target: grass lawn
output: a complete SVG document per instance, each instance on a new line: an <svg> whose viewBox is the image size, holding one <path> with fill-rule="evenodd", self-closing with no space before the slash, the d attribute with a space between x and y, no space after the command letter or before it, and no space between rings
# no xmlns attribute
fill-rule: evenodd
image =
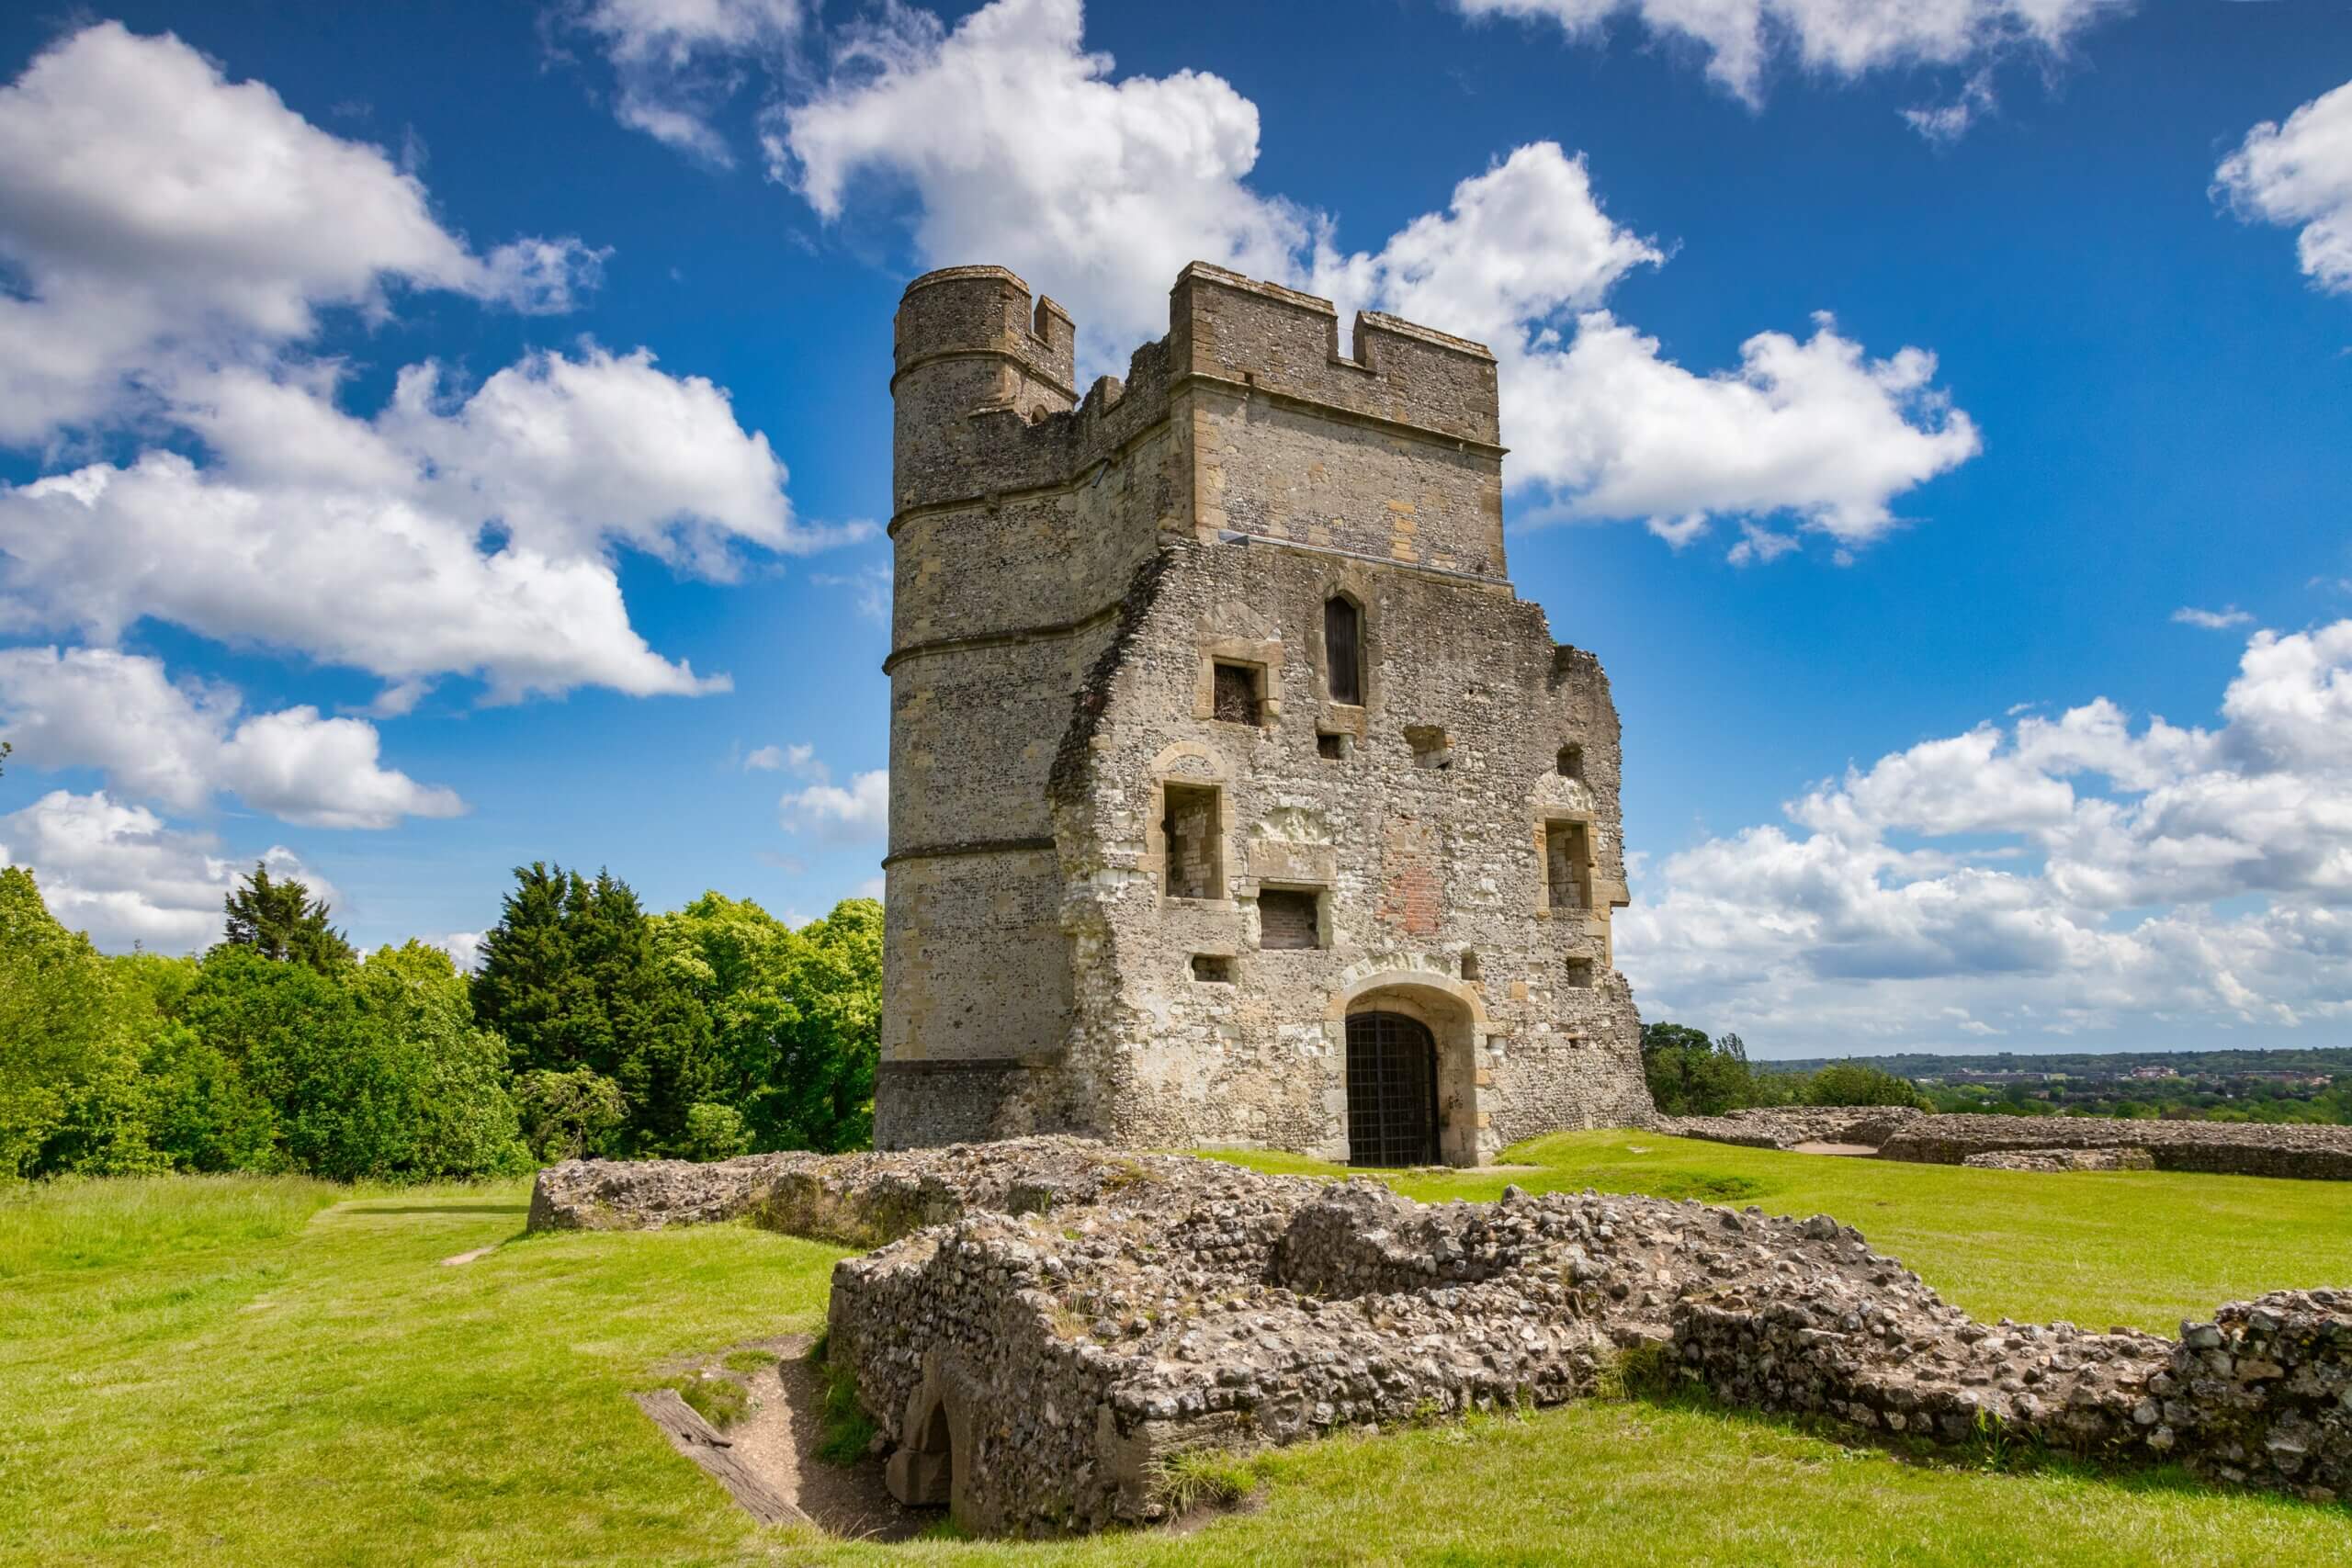
<svg viewBox="0 0 2352 1568"><path fill-rule="evenodd" d="M364 1192L293 1180L180 1179L73 1184L0 1195L0 1563L1003 1562L2261 1563L2352 1562L2352 1509L2204 1493L2163 1474L2116 1481L2051 1469L2019 1475L1917 1466L1736 1415L1634 1403L1589 1404L1453 1427L1305 1445L1258 1460L1261 1506L1180 1539L1149 1532L1038 1547L930 1540L890 1548L829 1543L751 1525L627 1400L669 1356L819 1325L833 1248L736 1227L521 1238L525 1187ZM2223 1300L2284 1285L2352 1282L2352 1185L2140 1173L2040 1176L1815 1158L1613 1132L1548 1138L1513 1152L1536 1170L1400 1178L1419 1198L1492 1197L1504 1183L1706 1197L1849 1220L1973 1312L2165 1327ZM440 1258L503 1241L480 1262L445 1269ZM1320 1169L1295 1160L1236 1156L1264 1168Z"/></svg>

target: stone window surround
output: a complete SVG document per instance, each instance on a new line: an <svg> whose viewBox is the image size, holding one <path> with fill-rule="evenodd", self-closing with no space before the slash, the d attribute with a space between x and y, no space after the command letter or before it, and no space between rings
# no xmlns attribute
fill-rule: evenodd
<svg viewBox="0 0 2352 1568"><path fill-rule="evenodd" d="M1238 909L1234 890L1242 883L1246 868L1235 849L1233 778L1231 766L1216 750L1202 742L1186 740L1171 744L1154 759L1148 773L1148 808L1144 818L1145 851L1139 869L1150 876L1159 902L1207 908ZM1171 896L1168 893L1167 850L1164 829L1166 786L1172 784L1181 787L1207 788L1216 791L1218 817L1216 834L1219 847L1221 896L1204 898Z"/></svg>
<svg viewBox="0 0 2352 1568"><path fill-rule="evenodd" d="M1324 715L1324 729L1351 731L1362 744L1369 714L1380 702L1381 637L1380 621L1374 613L1374 574L1368 567L1341 562L1321 579L1312 607L1314 623L1306 654L1315 693ZM1322 625L1323 605L1334 597L1350 600L1358 609L1359 705L1332 702Z"/></svg>
<svg viewBox="0 0 2352 1568"><path fill-rule="evenodd" d="M1309 894L1314 897L1316 942L1312 948L1265 948L1262 942L1262 921L1261 925L1260 951L1275 953L1291 952L1329 952L1333 945L1334 915L1332 889L1328 886L1301 882L1281 881L1261 881L1258 886L1259 895L1268 891Z"/></svg>
<svg viewBox="0 0 2352 1568"><path fill-rule="evenodd" d="M1318 637L1313 663L1317 693L1328 706L1362 708L1369 705L1370 656L1372 616L1363 592L1344 582L1335 581L1326 587L1317 606L1318 616L1328 616L1328 605L1336 599L1352 606L1356 619L1356 703L1344 703L1332 694L1332 672L1329 663L1328 632Z"/></svg>
<svg viewBox="0 0 2352 1568"><path fill-rule="evenodd" d="M1193 717L1205 722L1218 722L1216 712L1216 667L1220 664L1240 665L1256 670L1259 694L1257 728L1267 732L1278 728L1282 710L1281 678L1283 663L1283 644L1277 640L1258 640L1231 637L1204 637L1199 646L1193 703Z"/></svg>
<svg viewBox="0 0 2352 1568"><path fill-rule="evenodd" d="M1604 897L1598 854L1598 827L1591 813L1563 811L1546 808L1537 814L1532 829L1533 911L1540 920L1557 917L1597 920L1605 931L1611 908ZM1585 837L1584 881L1588 895L1588 905L1557 911L1552 903L1549 874L1550 833L1555 827L1583 827Z"/></svg>

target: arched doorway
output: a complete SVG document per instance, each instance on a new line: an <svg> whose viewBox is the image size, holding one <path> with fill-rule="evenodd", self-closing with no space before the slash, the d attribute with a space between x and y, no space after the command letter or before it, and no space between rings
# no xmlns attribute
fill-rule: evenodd
<svg viewBox="0 0 2352 1568"><path fill-rule="evenodd" d="M1419 1021L1398 1011L1365 1010L1346 1018L1346 1082L1351 1165L1396 1167L1435 1163L1437 1156L1436 1051L1432 1032Z"/></svg>

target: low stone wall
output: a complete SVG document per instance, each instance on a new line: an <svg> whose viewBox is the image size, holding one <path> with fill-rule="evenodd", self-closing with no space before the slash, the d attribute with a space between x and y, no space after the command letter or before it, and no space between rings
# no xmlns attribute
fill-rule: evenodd
<svg viewBox="0 0 2352 1568"><path fill-rule="evenodd" d="M906 1234L834 1269L828 1348L891 1445L889 1480L902 1501L948 1504L965 1527L986 1533L1054 1535L1163 1517L1172 1458L1193 1448L1247 1449L1490 1408L1555 1404L1611 1385L1643 1347L1731 1404L1827 1417L1857 1431L1952 1446L2008 1438L2121 1462L2180 1460L2217 1483L2275 1488L2325 1501L2352 1490L2352 1290L2279 1292L2183 1326L2184 1337L1974 1321L1838 1222L1586 1192L1421 1206L1371 1182L1272 1177L1185 1156L1123 1156L1075 1139L1043 1138L903 1154L769 1156L713 1166L573 1164L541 1173L533 1224L663 1224L725 1216L847 1241Z"/></svg>
<svg viewBox="0 0 2352 1568"><path fill-rule="evenodd" d="M1747 1146L1791 1148L1808 1143L1863 1145L1877 1148L1879 1157L1925 1163L1976 1164L1975 1156L2018 1151L2145 1150L2155 1169L2318 1179L2352 1179L2352 1126L1932 1113L1887 1108L1757 1108L1716 1117L1660 1117L1661 1132ZM2135 1165L2005 1165L2004 1168L2145 1168Z"/></svg>
<svg viewBox="0 0 2352 1568"><path fill-rule="evenodd" d="M2063 1117L2017 1117L1970 1114L1924 1116L1900 1128L1881 1146L1881 1157L1959 1165L1970 1155L2012 1149L2058 1149L2145 1148L2158 1169L2318 1179L2352 1179L2352 1127Z"/></svg>
<svg viewBox="0 0 2352 1568"><path fill-rule="evenodd" d="M2144 1170L2156 1168L2154 1158L2145 1148L2134 1146L2099 1149L2027 1149L1969 1155L1961 1163L1968 1168L2033 1172L2100 1170Z"/></svg>

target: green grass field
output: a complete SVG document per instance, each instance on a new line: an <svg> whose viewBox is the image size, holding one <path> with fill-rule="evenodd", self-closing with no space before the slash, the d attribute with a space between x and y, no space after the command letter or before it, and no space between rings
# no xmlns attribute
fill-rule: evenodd
<svg viewBox="0 0 2352 1568"><path fill-rule="evenodd" d="M923 1541L891 1548L827 1542L753 1526L643 1421L627 1397L672 1356L820 1325L832 1248L737 1227L522 1238L525 1187L359 1192L298 1180L178 1179L65 1185L0 1194L0 1562L11 1563L805 1562L1171 1563L2282 1563L2352 1562L2352 1510L2203 1492L2166 1473L2116 1480L2053 1467L2018 1474L1914 1464L1739 1415L1645 1403L1600 1404L1286 1450L1256 1461L1257 1506L1182 1538L1147 1532L1042 1546ZM2352 1186L2150 1174L2020 1175L1819 1158L1612 1133L1555 1136L1512 1152L1534 1170L1407 1177L1397 1184L1421 1198L1492 1197L1504 1183L1707 1198L1849 1220L1974 1313L2165 1328L2223 1300L2282 1286L2352 1282ZM480 1262L445 1269L442 1258L503 1242ZM1298 1161L1245 1156L1261 1168L1321 1169Z"/></svg>

